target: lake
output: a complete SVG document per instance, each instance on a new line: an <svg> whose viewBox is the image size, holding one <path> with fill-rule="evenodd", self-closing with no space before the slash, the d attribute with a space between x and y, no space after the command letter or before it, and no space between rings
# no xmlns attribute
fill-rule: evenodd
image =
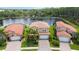
<svg viewBox="0 0 79 59"><path fill-rule="evenodd" d="M6 19L2 21L3 26L6 26L11 24L18 23L29 25L33 22L38 21L39 20L33 20L29 18L27 19ZM50 25L53 25L55 21L55 19L50 19L48 20L42 20L40 21L45 21L46 22Z"/></svg>

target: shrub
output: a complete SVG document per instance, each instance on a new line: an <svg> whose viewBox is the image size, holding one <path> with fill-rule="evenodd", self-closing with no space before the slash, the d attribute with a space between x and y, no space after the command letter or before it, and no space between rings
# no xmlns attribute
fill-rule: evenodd
<svg viewBox="0 0 79 59"><path fill-rule="evenodd" d="M27 42L27 46L34 46L34 47L38 45L38 41L39 37L38 34L34 34L32 35L28 35Z"/></svg>
<svg viewBox="0 0 79 59"><path fill-rule="evenodd" d="M60 46L59 45L59 41L56 35L55 25L51 25L53 26L50 26L49 31L50 31L50 35L49 40L50 38L49 42L50 40L50 45L56 47Z"/></svg>
<svg viewBox="0 0 79 59"><path fill-rule="evenodd" d="M27 38L28 33L29 35L30 29L28 26L25 26L24 33L23 34L24 38Z"/></svg>
<svg viewBox="0 0 79 59"><path fill-rule="evenodd" d="M24 37L22 40L22 44L21 47L26 47L27 45L27 41Z"/></svg>
<svg viewBox="0 0 79 59"><path fill-rule="evenodd" d="M0 39L0 47L4 47L6 44L6 39Z"/></svg>
<svg viewBox="0 0 79 59"><path fill-rule="evenodd" d="M22 43L21 47L25 47L28 46L26 47L33 46L31 47L36 46L38 45L38 38L39 40L38 31L36 29L30 28L27 26L25 26L24 35L23 34L24 37L22 41Z"/></svg>
<svg viewBox="0 0 79 59"><path fill-rule="evenodd" d="M6 47L6 37L4 31L3 33L3 29L0 29L0 49L4 47Z"/></svg>
<svg viewBox="0 0 79 59"><path fill-rule="evenodd" d="M59 47L59 41L55 40L52 40L52 45L55 47Z"/></svg>
<svg viewBox="0 0 79 59"><path fill-rule="evenodd" d="M36 29L30 28L30 31L28 35L27 41L27 45L30 46L37 46L38 44L38 38L39 40L38 31Z"/></svg>
<svg viewBox="0 0 79 59"><path fill-rule="evenodd" d="M49 30L50 34L50 39L53 39L55 36L55 31L54 33L55 29L54 31L54 26L50 26Z"/></svg>
<svg viewBox="0 0 79 59"><path fill-rule="evenodd" d="M26 47L27 45L27 41L28 35L30 31L30 30L29 26L25 26L24 33L23 32L23 37L21 47Z"/></svg>
<svg viewBox="0 0 79 59"><path fill-rule="evenodd" d="M79 33L76 33L75 36L77 37L72 38L73 43L79 45Z"/></svg>

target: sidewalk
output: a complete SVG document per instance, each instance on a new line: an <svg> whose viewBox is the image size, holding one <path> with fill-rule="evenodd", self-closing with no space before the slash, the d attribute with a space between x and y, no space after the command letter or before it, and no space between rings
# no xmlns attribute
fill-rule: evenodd
<svg viewBox="0 0 79 59"><path fill-rule="evenodd" d="M38 49L40 47L25 47L21 48L21 50L24 49ZM60 48L56 48L58 47L54 48L56 47L50 47L51 50L54 50L52 49L56 50L60 50Z"/></svg>

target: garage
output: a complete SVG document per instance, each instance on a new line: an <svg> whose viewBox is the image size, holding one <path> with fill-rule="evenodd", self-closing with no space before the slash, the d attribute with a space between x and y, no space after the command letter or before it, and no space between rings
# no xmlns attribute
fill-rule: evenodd
<svg viewBox="0 0 79 59"><path fill-rule="evenodd" d="M40 35L39 38L41 40L48 40L49 39L49 35Z"/></svg>

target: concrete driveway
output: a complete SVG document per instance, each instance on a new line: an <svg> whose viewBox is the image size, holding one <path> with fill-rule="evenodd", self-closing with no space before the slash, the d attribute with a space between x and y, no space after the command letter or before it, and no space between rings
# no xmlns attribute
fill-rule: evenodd
<svg viewBox="0 0 79 59"><path fill-rule="evenodd" d="M7 43L6 51L20 51L21 47L21 41L12 41Z"/></svg>
<svg viewBox="0 0 79 59"><path fill-rule="evenodd" d="M50 46L50 44L48 40L39 40L39 46L38 51L51 51Z"/></svg>
<svg viewBox="0 0 79 59"><path fill-rule="evenodd" d="M69 43L60 42L60 50L63 51L70 51L71 49L69 45Z"/></svg>

